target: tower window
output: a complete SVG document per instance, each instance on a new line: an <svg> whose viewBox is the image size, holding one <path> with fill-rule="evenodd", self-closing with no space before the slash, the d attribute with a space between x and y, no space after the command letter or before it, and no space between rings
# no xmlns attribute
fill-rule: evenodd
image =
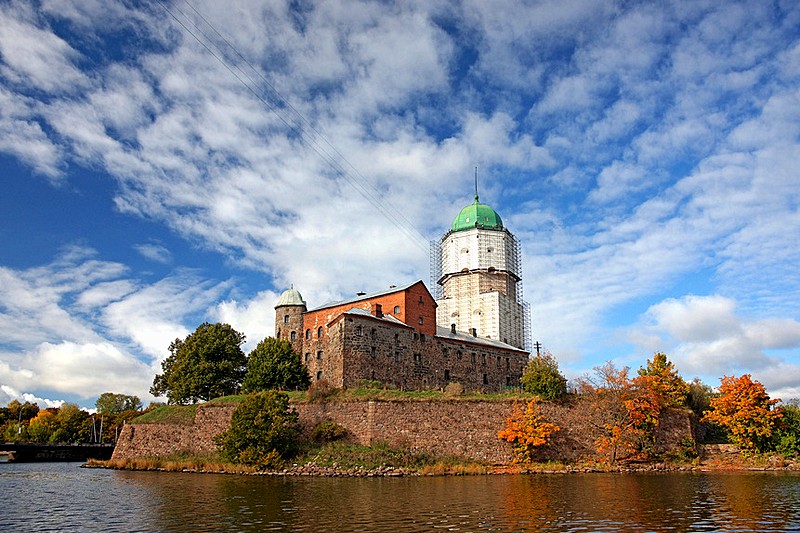
<svg viewBox="0 0 800 533"><path fill-rule="evenodd" d="M419 325L423 325L423 317L419 317L418 323Z"/></svg>
<svg viewBox="0 0 800 533"><path fill-rule="evenodd" d="M321 325L317 330L317 336L318 338L322 338L323 336L323 329Z"/></svg>
<svg viewBox="0 0 800 533"><path fill-rule="evenodd" d="M309 353L305 353L305 362L308 363L310 362L311 354Z"/></svg>
<svg viewBox="0 0 800 533"><path fill-rule="evenodd" d="M316 356L317 360L320 361L321 361L323 357L323 353L320 349L320 351L317 351Z"/></svg>
<svg viewBox="0 0 800 533"><path fill-rule="evenodd" d="M316 375L316 379L317 381L321 381L322 379L322 371L318 371Z"/></svg>
<svg viewBox="0 0 800 533"><path fill-rule="evenodd" d="M360 337L361 335L362 337L362 329L361 325L357 325L355 329L355 335Z"/></svg>
<svg viewBox="0 0 800 533"><path fill-rule="evenodd" d="M307 339L311 339L311 331L310 329L306 329L305 334L305 338Z"/></svg>
<svg viewBox="0 0 800 533"><path fill-rule="evenodd" d="M297 336L296 331L295 332L294 330L290 332L290 340L293 342L297 340Z"/></svg>
<svg viewBox="0 0 800 533"><path fill-rule="evenodd" d="M288 314L284 316L284 323L287 324L289 323L289 316Z"/></svg>

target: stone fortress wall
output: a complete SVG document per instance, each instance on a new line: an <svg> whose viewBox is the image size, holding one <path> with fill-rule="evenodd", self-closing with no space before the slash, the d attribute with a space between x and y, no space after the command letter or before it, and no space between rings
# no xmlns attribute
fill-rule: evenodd
<svg viewBox="0 0 800 533"><path fill-rule="evenodd" d="M515 407L515 400L454 399L425 401L382 401L303 403L291 404L298 411L301 427L307 436L320 421L333 420L346 428L350 442L369 445L379 442L440 456L454 455L495 464L509 464L512 460L512 447L496 437ZM112 459L168 456L180 452L209 452L215 450L214 436L228 429L234 405L211 405L198 407L194 421L186 424L126 424L121 432ZM542 454L541 459L576 460L594 454L593 441L585 407L580 401L571 404L542 403L539 408L546 418L562 427ZM674 410L663 414L657 437L658 447L663 450L676 449L684 438L692 438L691 422L687 412Z"/></svg>

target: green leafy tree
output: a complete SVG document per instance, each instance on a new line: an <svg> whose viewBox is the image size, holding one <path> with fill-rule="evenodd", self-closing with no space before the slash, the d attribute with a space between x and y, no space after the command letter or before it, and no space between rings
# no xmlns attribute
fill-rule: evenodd
<svg viewBox="0 0 800 533"><path fill-rule="evenodd" d="M714 422L728 430L731 441L736 444L745 452L758 452L765 451L771 442L773 433L777 428L782 415L782 410L774 405L781 400L770 399L761 383L753 380L748 373L737 378L733 376L726 376L721 379L720 395L711 399L711 409L702 420Z"/></svg>
<svg viewBox="0 0 800 533"><path fill-rule="evenodd" d="M27 432L27 440L30 442L43 443L50 442L51 436L55 433L58 428L58 421L56 413L57 409L53 408L39 411L35 417L29 421Z"/></svg>
<svg viewBox="0 0 800 533"><path fill-rule="evenodd" d="M540 355L535 356L530 359L520 379L523 389L527 392L538 395L541 398L547 400L554 400L559 398L566 394L566 385L567 381L558 369L558 364L554 356L550 352L546 351Z"/></svg>
<svg viewBox="0 0 800 533"><path fill-rule="evenodd" d="M65 403L58 408L56 415L57 426L54 431L50 436L50 442L57 443L77 443L88 440L89 434L88 430L89 428L88 422L91 416L88 412L81 409L75 404Z"/></svg>
<svg viewBox="0 0 800 533"><path fill-rule="evenodd" d="M800 457L800 403L797 399L788 401L782 408L783 418L779 427L773 436L774 446L776 451L786 457L792 457L796 458Z"/></svg>
<svg viewBox="0 0 800 533"><path fill-rule="evenodd" d="M640 385L648 387L655 395L662 407L677 407L684 406L690 388L680 375L672 362L668 360L665 354L659 352L654 354L652 360L648 360L645 368L640 368L638 372Z"/></svg>
<svg viewBox="0 0 800 533"><path fill-rule="evenodd" d="M703 382L698 378L696 378L688 384L688 393L686 402L688 407L700 418L711 408L711 400L715 395L712 388Z"/></svg>
<svg viewBox="0 0 800 533"><path fill-rule="evenodd" d="M118 414L127 411L140 411L142 408L142 401L136 396L121 394L117 394L109 392L105 392L99 396L95 403L95 407L97 408L97 412L105 415L112 414Z"/></svg>
<svg viewBox="0 0 800 533"><path fill-rule="evenodd" d="M217 323L213 324L203 323L191 334L183 340L177 339L170 344L170 354L162 363L163 374L156 375L150 391L154 396L166 395L170 404L183 404L209 400L220 396L234 394L239 390L245 372L246 358L241 348L246 336L233 329L230 325Z"/></svg>
<svg viewBox="0 0 800 533"><path fill-rule="evenodd" d="M254 466L260 469L277 468L281 466L284 460L292 456L296 451L298 436L297 422L298 418L296 411L289 409L288 397L285 393L271 390L247 395L233 412L230 429L216 437L215 442L220 448L224 458L234 463Z"/></svg>
<svg viewBox="0 0 800 533"><path fill-rule="evenodd" d="M310 384L310 379L307 368L301 363L299 355L294 351L290 342L269 337L261 341L249 355L247 363L247 369L242 388L246 392L255 392L272 389L285 390L306 390Z"/></svg>

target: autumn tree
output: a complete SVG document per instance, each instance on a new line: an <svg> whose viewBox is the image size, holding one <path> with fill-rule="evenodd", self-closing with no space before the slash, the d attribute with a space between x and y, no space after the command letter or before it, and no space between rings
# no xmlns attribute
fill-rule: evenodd
<svg viewBox="0 0 800 533"><path fill-rule="evenodd" d="M234 463L254 466L260 469L277 468L296 451L298 435L297 423L298 415L294 409L289 410L288 397L285 393L271 390L247 395L232 413L230 429L215 438L215 443L220 447L223 457Z"/></svg>
<svg viewBox="0 0 800 533"><path fill-rule="evenodd" d="M554 400L566 395L566 385L567 381L558 369L558 364L554 356L546 350L543 354L531 357L520 379L523 389L527 392L538 395L541 398L547 400Z"/></svg>
<svg viewBox="0 0 800 533"><path fill-rule="evenodd" d="M721 379L720 395L710 400L711 409L706 414L702 420L714 422L727 429L731 440L745 452L760 452L766 449L782 415L781 409L775 406L780 400L770 399L761 383L753 380L748 373L737 378L733 376L726 376Z"/></svg>
<svg viewBox="0 0 800 533"><path fill-rule="evenodd" d="M517 461L525 462L533 461L536 451L549 442L549 438L562 428L547 421L541 414L537 404L537 400L531 400L524 411L516 404L511 416L506 419L506 425L504 429L498 432L498 438L512 444Z"/></svg>
<svg viewBox="0 0 800 533"><path fill-rule="evenodd" d="M595 368L594 373L576 381L577 391L589 406L588 418L596 433L594 444L599 454L607 456L609 462L615 463L623 453L651 452L653 446L661 408L658 398L652 390L629 377L629 367L618 369L610 362Z"/></svg>
<svg viewBox="0 0 800 533"><path fill-rule="evenodd" d="M166 395L170 404L196 403L225 395L234 394L238 391L245 373L246 359L241 347L246 337L227 324L216 324L203 323L191 334L183 340L177 339L171 343L169 348L170 354L162 363L163 373L155 376L150 392L155 396Z"/></svg>
<svg viewBox="0 0 800 533"><path fill-rule="evenodd" d="M247 368L242 387L244 392L254 392L271 389L286 390L306 390L310 384L310 377L307 369L300 360L300 356L294 351L290 342L269 337L261 341L249 355L247 362Z"/></svg>
<svg viewBox="0 0 800 533"><path fill-rule="evenodd" d="M638 372L638 385L649 388L656 396L662 407L677 407L684 406L690 388L680 375L672 362L668 360L665 354L659 352L654 354L652 360L648 360L645 368L640 368Z"/></svg>

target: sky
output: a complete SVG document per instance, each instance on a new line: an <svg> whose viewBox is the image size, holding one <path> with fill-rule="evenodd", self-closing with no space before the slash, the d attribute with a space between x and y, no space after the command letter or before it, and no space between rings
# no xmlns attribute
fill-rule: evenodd
<svg viewBox="0 0 800 533"><path fill-rule="evenodd" d="M796 1L609 1L601 0L369 2L365 1L2 0L0 12L0 405L17 398L51 406L67 400L89 408L103 391L136 395L148 404L152 382L174 338L183 338L203 322L226 322L246 335L245 352L274 332L274 305L281 292L293 284L310 306L420 280L429 283L429 241L440 239L462 207L472 203L477 166L480 200L494 207L522 244L524 297L531 305L532 338L554 354L567 378L576 378L607 361L636 370L658 351L665 352L684 378L717 386L721 376L750 374L783 400L800 397L800 8Z"/></svg>

